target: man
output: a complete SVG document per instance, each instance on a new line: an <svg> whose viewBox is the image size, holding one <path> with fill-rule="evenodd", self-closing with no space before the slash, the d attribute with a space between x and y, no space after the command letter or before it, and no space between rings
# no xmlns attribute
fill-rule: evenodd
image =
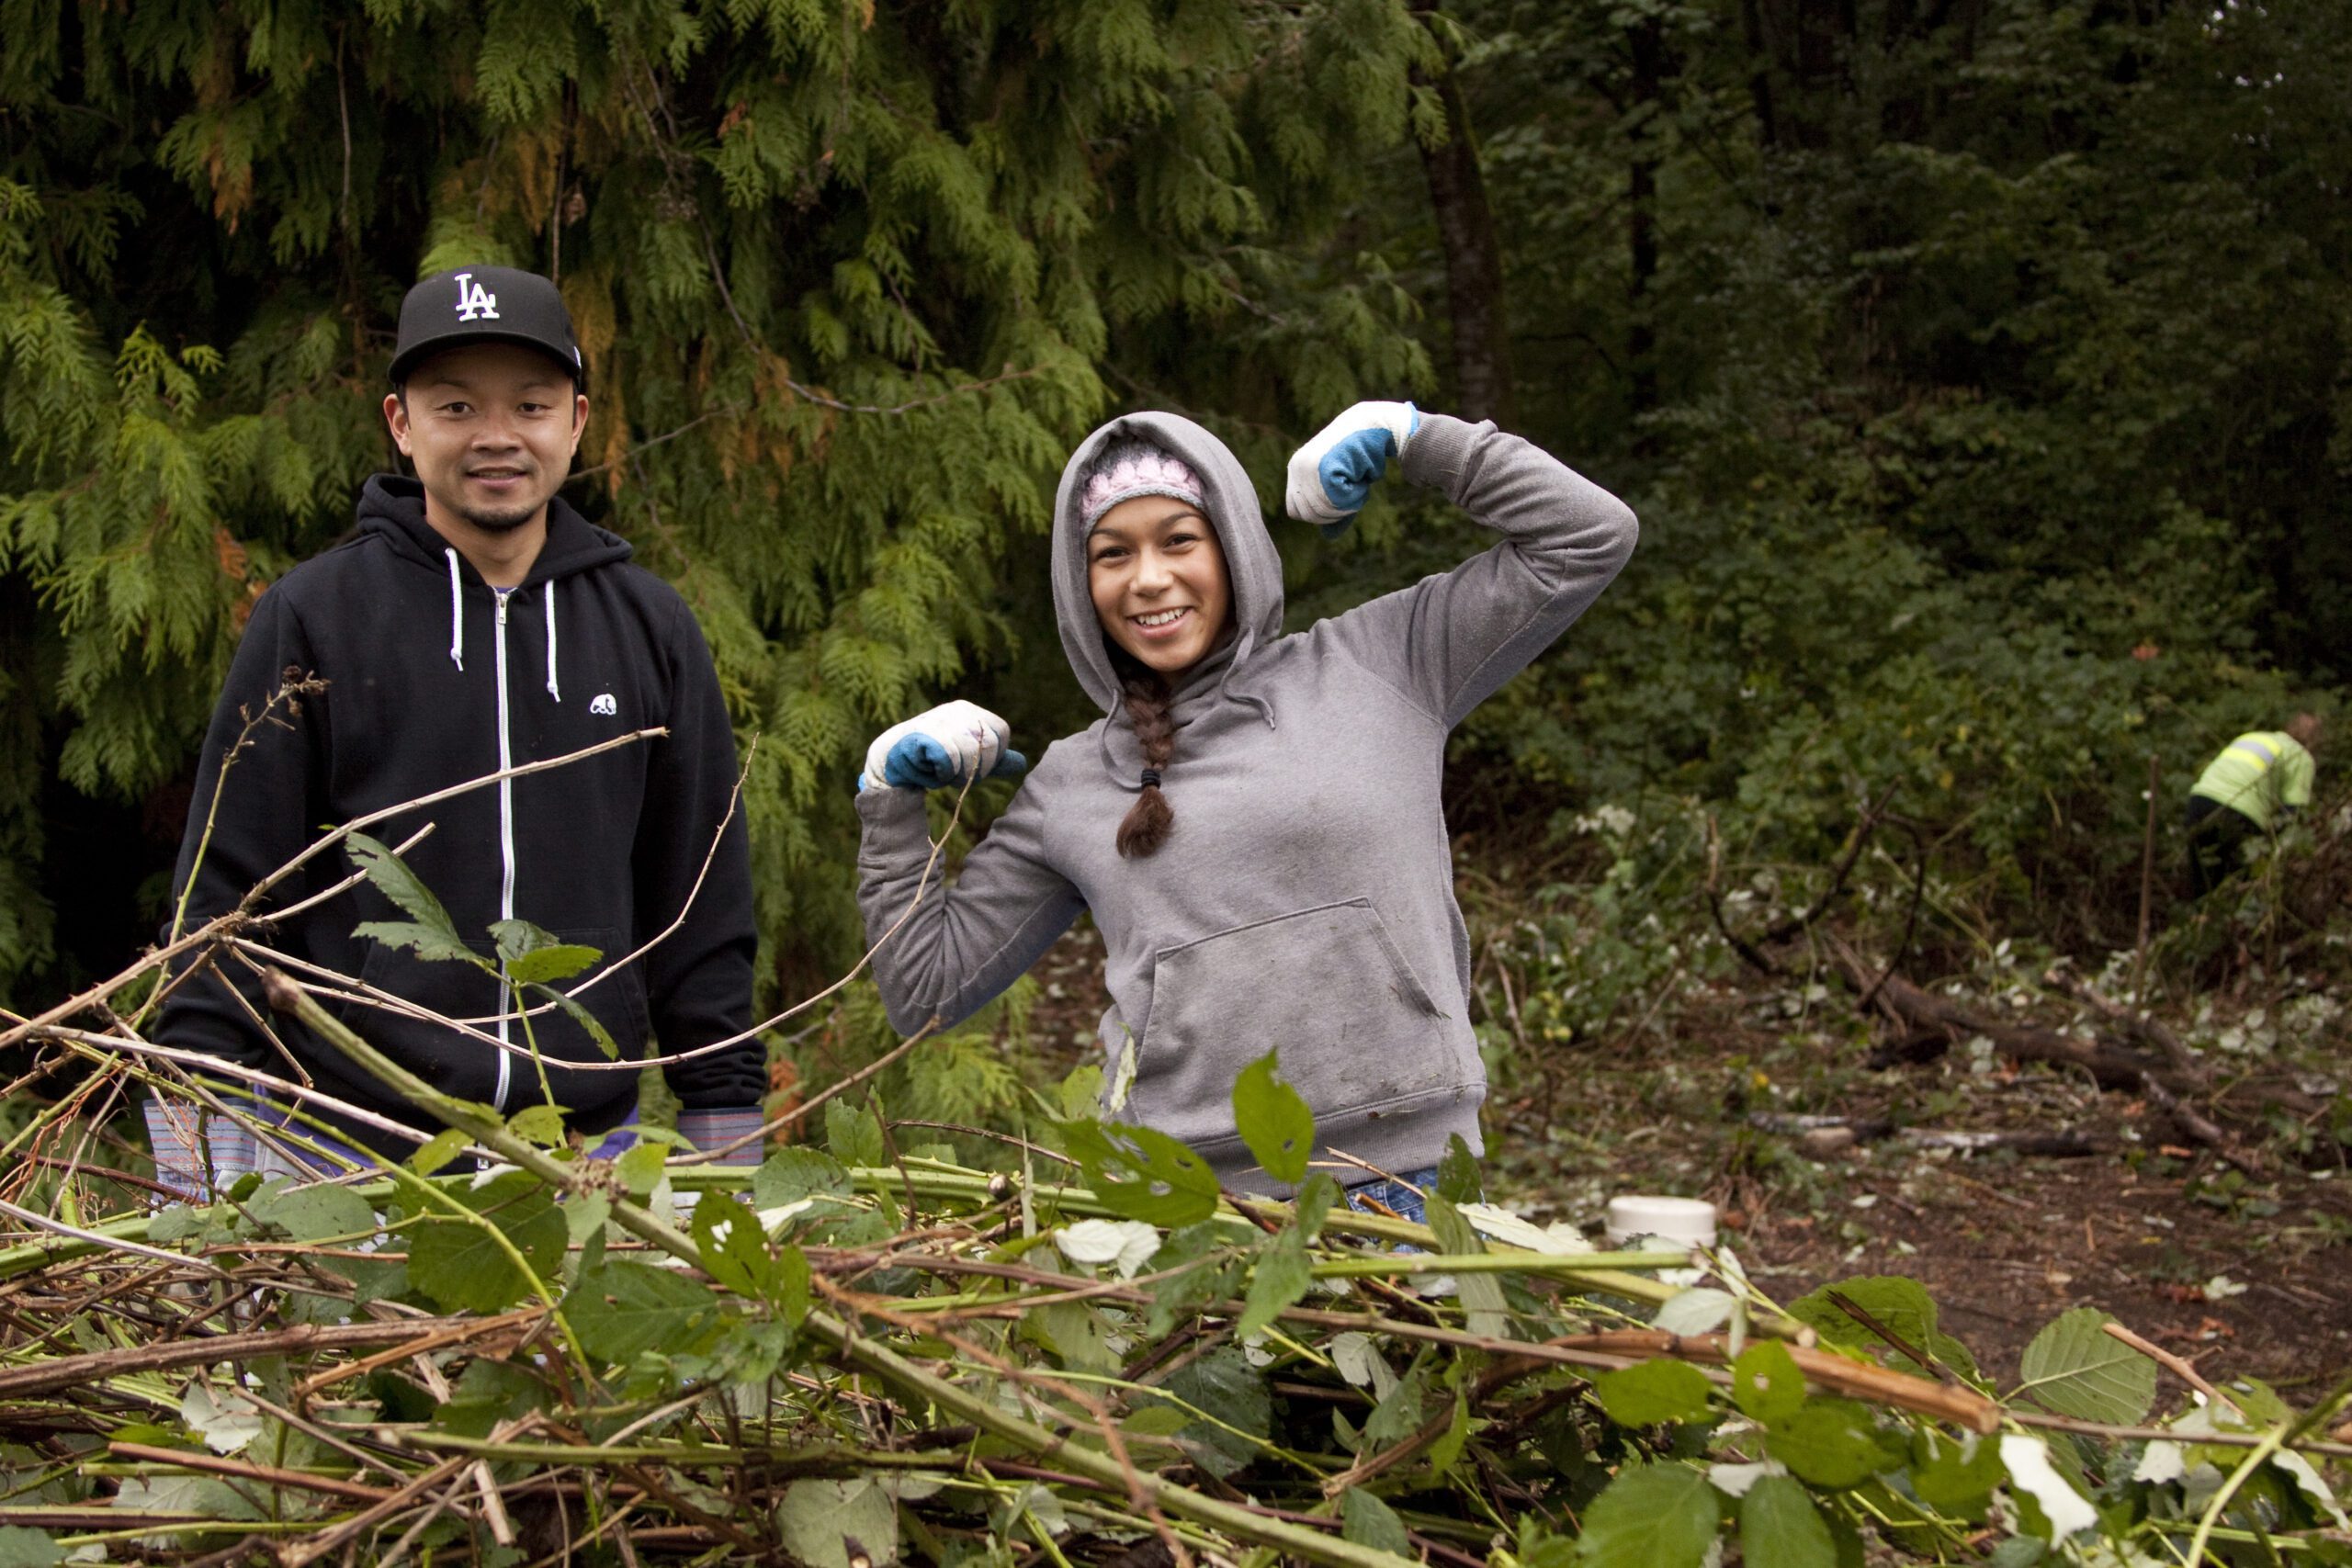
<svg viewBox="0 0 2352 1568"><path fill-rule="evenodd" d="M2208 765L2192 788L2187 812L2192 897L2200 899L2244 863L2245 846L2257 836L2267 837L2285 816L2309 804L2312 795L2320 721L2315 713L2297 713L2283 731L2241 734Z"/></svg>
<svg viewBox="0 0 2352 1568"><path fill-rule="evenodd" d="M755 942L744 818L729 810L738 772L732 733L707 646L681 596L558 496L590 412L579 348L557 288L534 274L486 265L426 278L403 301L384 416L415 478L377 475L361 491L356 535L291 571L257 601L209 728L176 874L189 926L230 908L330 824L653 726L669 735L487 786L387 819L370 833L390 844L434 827L403 858L478 952L493 955L492 922L520 918L604 954L595 966L564 982L628 1057L691 1051L745 1032ZM340 1017L372 1044L446 1092L513 1112L551 1096L589 1142L635 1118L636 1075L566 1065L604 1060L589 1032L560 1009L520 1010L499 976L354 934L364 922L409 919L369 884L298 909L352 872L337 852L314 858L261 908L293 911L263 933L279 951L443 1019L465 1021L512 1050L397 1007L345 1001ZM252 967L225 956L213 973L187 977L162 1009L159 1039L217 1057L232 1079L243 1067L312 1083L339 1099L435 1133L326 1042L266 1010ZM757 1129L764 1053L748 1041L666 1068L685 1136L706 1148ZM150 1104L159 1174L184 1192L232 1179L257 1156L250 1138L217 1123L208 1163L185 1107ZM396 1160L416 1145L348 1119L332 1118L342 1140ZM324 690L288 700L280 687L314 674Z"/></svg>

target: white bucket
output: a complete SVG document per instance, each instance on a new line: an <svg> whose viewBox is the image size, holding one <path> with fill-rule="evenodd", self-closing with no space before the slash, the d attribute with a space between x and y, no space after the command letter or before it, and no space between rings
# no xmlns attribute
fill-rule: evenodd
<svg viewBox="0 0 2352 1568"><path fill-rule="evenodd" d="M1606 1206L1605 1236L1612 1249L1629 1249L1638 1237L1655 1237L1670 1247L1713 1247L1717 1239L1715 1206L1703 1201L1657 1195L1624 1195L1612 1198Z"/></svg>

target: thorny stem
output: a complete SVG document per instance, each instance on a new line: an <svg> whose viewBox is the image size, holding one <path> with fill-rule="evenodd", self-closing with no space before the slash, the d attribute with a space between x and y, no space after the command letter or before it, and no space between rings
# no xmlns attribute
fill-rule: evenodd
<svg viewBox="0 0 2352 1568"><path fill-rule="evenodd" d="M220 804L231 770L265 724L291 728L273 714L282 702L290 716L300 716L300 698L324 691L328 682L314 673L302 675L291 665L283 673L279 686L270 694L258 713L249 714L238 737L222 757L202 832L175 904L169 942L175 942L183 933L188 905L214 833ZM133 1021L134 1027L142 1024L157 996L152 996Z"/></svg>
<svg viewBox="0 0 2352 1568"><path fill-rule="evenodd" d="M507 1132L503 1124L475 1112L463 1101L443 1094L375 1050L280 971L269 970L264 976L265 991L273 1009L291 1014L342 1052L356 1065L417 1106L560 1190L571 1190L571 1172L536 1148ZM403 1167L390 1165L381 1168L404 1189L423 1194L426 1201L481 1228L548 1308L584 1373L589 1359L561 1311L560 1297L538 1274L503 1230Z"/></svg>

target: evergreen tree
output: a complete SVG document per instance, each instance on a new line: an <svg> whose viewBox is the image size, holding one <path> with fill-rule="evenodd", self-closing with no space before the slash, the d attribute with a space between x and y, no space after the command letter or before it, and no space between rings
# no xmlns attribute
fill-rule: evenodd
<svg viewBox="0 0 2352 1568"><path fill-rule="evenodd" d="M0 12L0 997L64 977L53 902L68 879L50 821L102 822L120 839L147 807L150 872L164 863L196 745L244 613L268 582L345 530L358 480L392 461L377 412L398 299L414 277L468 261L526 265L558 276L582 336L595 412L570 497L679 586L704 623L741 732L760 737L748 788L763 923L788 971L837 962L853 930L847 779L868 733L1052 636L1038 548L1060 459L1092 420L1131 400L1196 409L1262 460L1353 397L1426 384L1409 299L1333 230L1372 158L1438 121L1410 73L1434 54L1401 0L898 0L618 1L160 3L23 5ZM129 886L99 891L110 931L132 931L161 902L152 874L136 908Z"/></svg>

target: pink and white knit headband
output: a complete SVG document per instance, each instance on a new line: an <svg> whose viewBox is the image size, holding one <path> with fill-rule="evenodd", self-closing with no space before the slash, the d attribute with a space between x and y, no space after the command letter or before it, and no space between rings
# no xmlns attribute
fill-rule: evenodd
<svg viewBox="0 0 2352 1568"><path fill-rule="evenodd" d="M1185 501L1204 511L1204 491L1200 479L1183 461L1162 449L1141 442L1121 442L1106 447L1084 487L1081 499L1082 531L1089 534L1109 510L1122 502L1140 496L1159 495Z"/></svg>

